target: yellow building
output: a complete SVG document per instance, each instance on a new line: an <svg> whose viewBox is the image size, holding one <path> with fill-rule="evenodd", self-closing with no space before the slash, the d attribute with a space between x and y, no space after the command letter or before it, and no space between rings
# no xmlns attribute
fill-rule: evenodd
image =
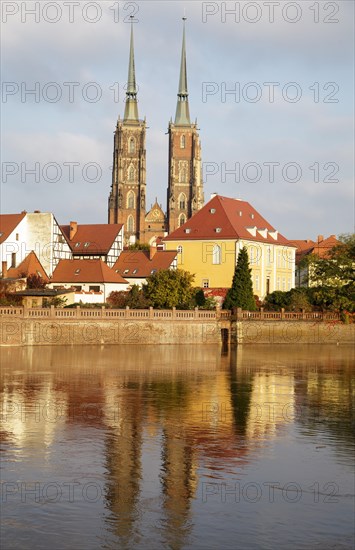
<svg viewBox="0 0 355 550"><path fill-rule="evenodd" d="M296 247L292 244L263 218L249 203L241 200L214 195L208 203L190 219L179 228L163 239L165 250L178 250L178 267L195 274L195 285L204 288L230 288L239 252L243 246L247 247L252 275L254 294L263 299L265 295L276 290L287 291L295 286L295 257Z"/></svg>

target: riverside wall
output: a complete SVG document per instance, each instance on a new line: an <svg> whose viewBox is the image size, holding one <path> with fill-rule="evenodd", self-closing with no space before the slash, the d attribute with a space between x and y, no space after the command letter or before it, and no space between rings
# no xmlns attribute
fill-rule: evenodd
<svg viewBox="0 0 355 550"><path fill-rule="evenodd" d="M0 346L61 345L78 345L153 344L231 344L244 345L267 344L355 344L355 324L342 324L339 319L322 317L285 319L274 315L265 318L261 315L252 317L246 311L231 317L230 312L159 310L111 310L53 309L0 308Z"/></svg>

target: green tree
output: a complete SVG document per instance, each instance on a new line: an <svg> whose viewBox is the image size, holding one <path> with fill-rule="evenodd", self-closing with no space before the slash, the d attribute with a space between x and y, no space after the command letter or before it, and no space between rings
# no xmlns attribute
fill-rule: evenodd
<svg viewBox="0 0 355 550"><path fill-rule="evenodd" d="M194 293L193 302L194 307L198 307L199 309L208 310L212 310L216 309L217 303L217 302L214 297L211 296L205 297L203 289L202 289L198 287L194 289Z"/></svg>
<svg viewBox="0 0 355 550"><path fill-rule="evenodd" d="M192 284L195 276L188 272L180 269L174 270L161 270L152 275L147 279L147 283L143 287L143 291L144 295L151 303L154 308L161 309L169 309L173 307L180 309L188 309L192 307L194 290Z"/></svg>
<svg viewBox="0 0 355 550"><path fill-rule="evenodd" d="M150 245L146 243L141 243L143 242L136 241L135 243L128 246L128 250L138 250L149 251L150 249Z"/></svg>
<svg viewBox="0 0 355 550"><path fill-rule="evenodd" d="M238 256L237 265L236 265L231 287L228 291L223 306L224 309L231 309L235 307L239 307L245 310L252 311L256 309L255 299L253 293L253 289L251 275L251 269L249 266L249 262L247 248L243 247L240 251Z"/></svg>
<svg viewBox="0 0 355 550"><path fill-rule="evenodd" d="M331 249L325 257L320 258L313 255L308 259L309 267L309 283L312 283L312 295L315 303L325 309L342 310L344 309L355 312L355 234L345 234L339 236L340 243Z"/></svg>
<svg viewBox="0 0 355 550"><path fill-rule="evenodd" d="M128 307L132 309L145 309L149 307L151 303L145 296L141 288L137 285L133 285L129 291L115 291L111 292L107 299L109 306L113 308L123 308Z"/></svg>

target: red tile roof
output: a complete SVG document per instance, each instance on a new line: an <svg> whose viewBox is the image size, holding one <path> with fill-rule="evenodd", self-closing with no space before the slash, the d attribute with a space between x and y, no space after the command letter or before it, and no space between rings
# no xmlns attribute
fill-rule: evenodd
<svg viewBox="0 0 355 550"><path fill-rule="evenodd" d="M146 278L156 271L169 269L177 256L177 251L163 251L157 250L151 261L149 258L149 252L140 250L124 250L119 257L112 269L116 272L121 274L122 276L130 278Z"/></svg>
<svg viewBox="0 0 355 550"><path fill-rule="evenodd" d="M111 248L111 247L122 227L122 224L95 224L79 225L78 223L76 232L70 241L70 225L64 225L60 226L74 255L77 254L84 254L88 255L97 254L107 254Z"/></svg>
<svg viewBox="0 0 355 550"><path fill-rule="evenodd" d="M101 260L72 259L74 260L60 260L56 268L50 281L52 283L123 283L127 284L127 281L109 267Z"/></svg>
<svg viewBox="0 0 355 550"><path fill-rule="evenodd" d="M27 215L24 211L23 213L19 214L0 214L0 245L4 242L15 229L22 219Z"/></svg>
<svg viewBox="0 0 355 550"><path fill-rule="evenodd" d="M331 249L335 246L339 245L340 241L336 239L336 235L332 235L325 239L323 238L316 241L308 240L293 240L292 243L297 247L296 256L296 264L305 256L309 254L315 254L321 258L326 257Z"/></svg>
<svg viewBox="0 0 355 550"><path fill-rule="evenodd" d="M261 242L276 244L289 245L288 240L281 234L277 232L277 238L275 239L268 233L275 231L274 227L269 224L248 202L216 195L200 210L182 226L163 239L163 241L204 240L244 239ZM254 228L257 228L255 237L247 228ZM264 236L257 231L268 229Z"/></svg>
<svg viewBox="0 0 355 550"><path fill-rule="evenodd" d="M26 257L16 268L12 268L8 269L8 278L14 278L27 277L33 274L40 275L45 282L48 283L49 279L43 267L34 251L31 251Z"/></svg>

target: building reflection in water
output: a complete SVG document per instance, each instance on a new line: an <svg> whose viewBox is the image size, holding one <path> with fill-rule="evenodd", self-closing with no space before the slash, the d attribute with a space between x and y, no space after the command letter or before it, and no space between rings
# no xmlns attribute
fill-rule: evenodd
<svg viewBox="0 0 355 550"><path fill-rule="evenodd" d="M142 517L144 506L144 484L152 483L159 537L169 547L179 549L188 543L193 518L192 504L199 496L201 479L219 479L232 472L235 479L240 478L246 465L258 457L259 450L279 435L288 423L296 420L308 430L315 423L310 410L316 404L325 415L332 413L332 421L324 424L342 442L352 440L351 427L340 429L341 411L350 408L353 391L351 377L346 375L346 369L351 365L351 353L345 350L340 360L334 362L326 350L297 350L297 359L293 359L291 347L261 348L231 348L228 354L214 346L109 347L4 349L1 389L4 410L22 412L7 415L4 424L5 443L15 450L35 447L37 453L48 457L56 440L67 440L70 447L66 460L75 459L82 443L81 438L89 438L85 445L95 444L91 437L103 440L102 455L96 458L104 472L104 499L109 515L105 517L109 531L124 547L134 540L143 537ZM307 403L302 419L297 417L297 409ZM156 463L144 472L143 461ZM68 436L71 427L75 427L76 440ZM345 371L339 377L339 364Z"/></svg>

